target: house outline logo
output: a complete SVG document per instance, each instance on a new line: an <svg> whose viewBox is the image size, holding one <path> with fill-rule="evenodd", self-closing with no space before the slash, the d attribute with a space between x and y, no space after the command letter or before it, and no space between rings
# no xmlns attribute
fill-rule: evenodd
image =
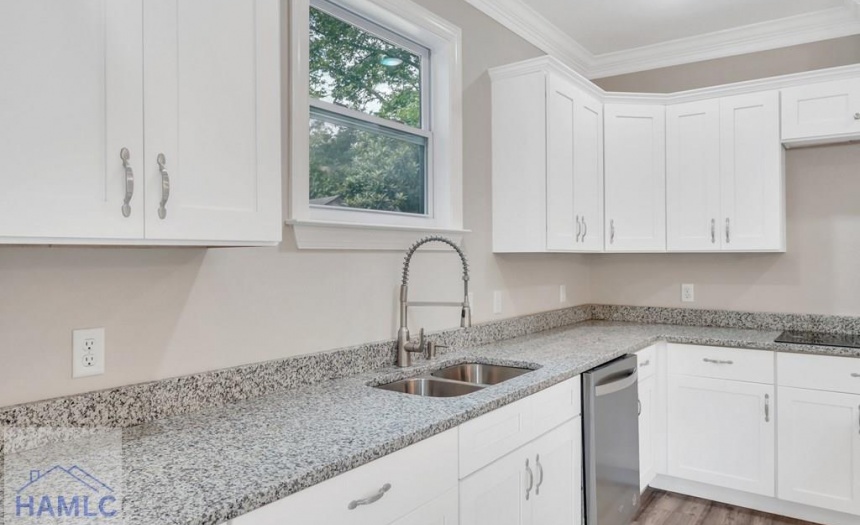
<svg viewBox="0 0 860 525"><path fill-rule="evenodd" d="M15 515L20 518L67 517L90 519L115 517L118 512L114 507L118 500L114 495L114 489L77 465L67 468L57 465L45 471L31 470L29 481L16 491ZM38 493L39 487L53 480L64 481L76 487L82 492L73 495L44 493L39 496L25 496L24 493L32 491Z"/></svg>

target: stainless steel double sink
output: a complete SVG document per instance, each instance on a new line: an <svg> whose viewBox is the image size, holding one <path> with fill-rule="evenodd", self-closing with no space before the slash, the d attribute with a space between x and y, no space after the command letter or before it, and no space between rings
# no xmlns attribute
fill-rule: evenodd
<svg viewBox="0 0 860 525"><path fill-rule="evenodd" d="M479 363L464 363L451 366L417 377L409 378L386 384L376 386L375 388L408 394L429 397L457 397L478 391L488 386L495 385L533 371L531 369Z"/></svg>

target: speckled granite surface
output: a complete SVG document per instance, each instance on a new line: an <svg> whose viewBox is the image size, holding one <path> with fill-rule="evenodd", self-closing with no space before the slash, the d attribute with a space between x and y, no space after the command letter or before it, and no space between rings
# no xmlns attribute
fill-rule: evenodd
<svg viewBox="0 0 860 525"><path fill-rule="evenodd" d="M458 349L434 360L406 370L389 367L180 416L171 417L127 429L123 433L124 524L129 525L200 525L221 523L460 424L468 420L574 376L614 358L635 351L661 339L673 342L860 357L860 352L853 350L773 344L777 331L590 321L478 347ZM430 399L374 389L368 385L387 382L458 362L475 360L540 368L510 381L460 398Z"/></svg>

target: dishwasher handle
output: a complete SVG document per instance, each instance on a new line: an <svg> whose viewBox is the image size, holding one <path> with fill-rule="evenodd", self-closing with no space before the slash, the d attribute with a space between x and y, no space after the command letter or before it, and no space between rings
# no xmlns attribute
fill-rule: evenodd
<svg viewBox="0 0 860 525"><path fill-rule="evenodd" d="M595 388L595 396L599 397L616 393L632 386L638 382L638 371L635 369L631 369L629 374L609 383L597 385Z"/></svg>

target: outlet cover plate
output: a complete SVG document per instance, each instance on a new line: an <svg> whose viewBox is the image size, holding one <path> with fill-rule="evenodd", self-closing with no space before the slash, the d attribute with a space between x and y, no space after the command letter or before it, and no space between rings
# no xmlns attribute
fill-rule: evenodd
<svg viewBox="0 0 860 525"><path fill-rule="evenodd" d="M682 302L689 303L695 302L695 289L694 284L682 284L681 289L681 298Z"/></svg>
<svg viewBox="0 0 860 525"><path fill-rule="evenodd" d="M81 378L101 375L105 373L105 332L104 328L97 328L95 329L73 330L73 367L72 374L73 378Z"/></svg>

